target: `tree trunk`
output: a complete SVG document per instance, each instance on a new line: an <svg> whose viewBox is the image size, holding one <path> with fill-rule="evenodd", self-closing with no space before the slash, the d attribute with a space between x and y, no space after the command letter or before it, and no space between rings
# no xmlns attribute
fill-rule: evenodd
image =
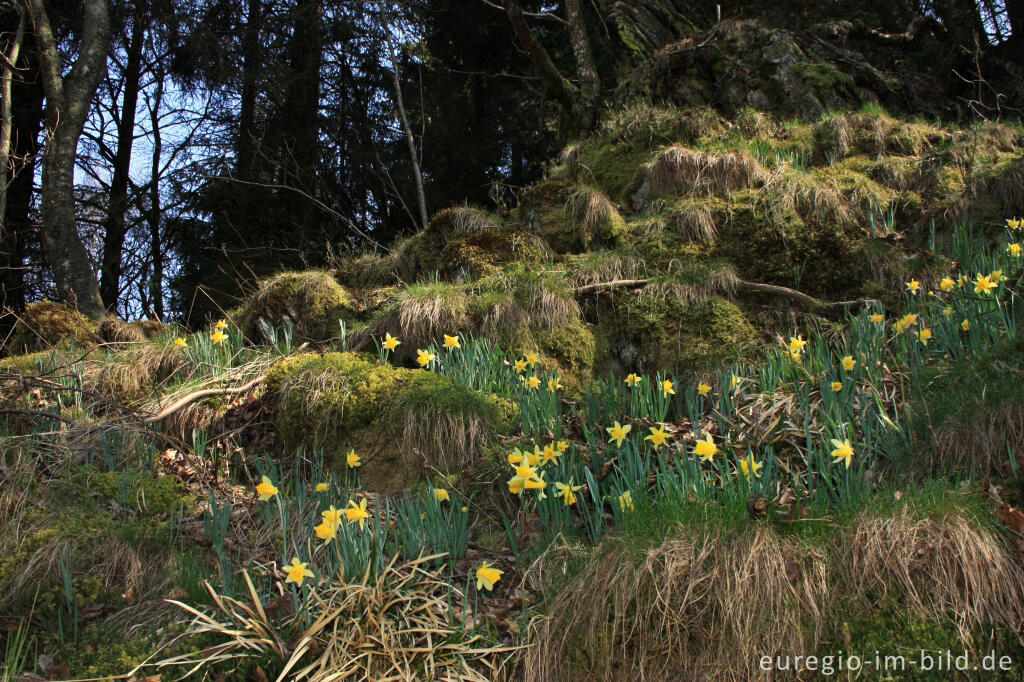
<svg viewBox="0 0 1024 682"><path fill-rule="evenodd" d="M229 191L236 200L230 208L229 221L236 226L240 226L244 229L249 223L250 196L253 191L252 185L244 184L253 180L256 140L255 118L257 87L257 74L259 70L259 29L262 18L262 0L248 0L245 30L242 47L242 82L238 134L235 142L236 152L236 162L235 175L241 182Z"/></svg>
<svg viewBox="0 0 1024 682"><path fill-rule="evenodd" d="M150 282L150 299L152 303L152 313L160 321L164 319L163 296L164 257L161 234L162 210L159 183L161 173L162 141L159 112L162 101L164 85L164 75L161 70L157 75L156 91L150 112L151 124L153 135L153 146L151 159L150 206L147 215L147 222L149 227L152 270Z"/></svg>
<svg viewBox="0 0 1024 682"><path fill-rule="evenodd" d="M25 0L34 28L40 63L40 74L46 98L47 139L42 174L42 229L44 246L51 266L58 295L62 300L92 319L101 319L106 314L86 249L77 230L74 189L74 171L77 146L92 98L105 72L110 33L108 0L85 0L81 42L77 57L68 75L62 79L60 57L43 0Z"/></svg>
<svg viewBox="0 0 1024 682"><path fill-rule="evenodd" d="M592 129L596 121L597 106L600 93L600 81L586 29L585 20L580 0L565 0L566 16L569 27L570 40L577 66L577 73L581 83L579 100L577 104L579 111L577 115L581 130L588 131Z"/></svg>
<svg viewBox="0 0 1024 682"><path fill-rule="evenodd" d="M13 72L18 60L24 36L25 22L24 11L19 11L18 25L6 49L5 62L0 69L0 119L0 221L3 221L6 213L7 189L12 175L11 166L11 147L13 114L12 99L12 86ZM7 233L6 224L0 222L0 234Z"/></svg>
<svg viewBox="0 0 1024 682"><path fill-rule="evenodd" d="M406 140L417 194L417 203L421 227L425 229L428 222L428 214L421 169L413 133L408 118L401 87L398 62L399 57L389 36L387 40L392 64L392 78L395 95L395 101Z"/></svg>
<svg viewBox="0 0 1024 682"><path fill-rule="evenodd" d="M103 302L108 310L116 312L123 269L122 254L126 232L126 215L132 153L140 84L146 16L144 9L137 4L132 20L131 35L127 46L124 79L124 92L118 125L117 146L111 183L100 280L100 291Z"/></svg>

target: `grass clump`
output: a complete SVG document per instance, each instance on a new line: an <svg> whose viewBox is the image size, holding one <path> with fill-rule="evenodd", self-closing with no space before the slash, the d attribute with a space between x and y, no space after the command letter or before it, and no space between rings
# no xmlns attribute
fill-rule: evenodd
<svg viewBox="0 0 1024 682"><path fill-rule="evenodd" d="M719 154L709 153L677 145L663 149L649 166L649 179L653 192L659 195L679 196L694 195L718 195L759 186L765 180L765 171L759 162L750 154L744 150Z"/></svg>
<svg viewBox="0 0 1024 682"><path fill-rule="evenodd" d="M281 325L288 319L294 324L297 339L324 343L340 334L339 321L356 319L352 296L326 271L311 270L298 272L285 272L264 281L242 308L237 323L247 337L254 340L262 338L258 323L261 319L273 329Z"/></svg>
<svg viewBox="0 0 1024 682"><path fill-rule="evenodd" d="M527 187L520 198L519 214L524 223L532 230L538 232L556 253L573 253L602 246L615 244L625 233L625 223L612 201L601 190L585 185L574 185L565 181L547 180Z"/></svg>
<svg viewBox="0 0 1024 682"><path fill-rule="evenodd" d="M96 324L77 311L64 304L44 300L28 304L15 325L7 345L8 352L12 355L24 354L56 347L85 346L94 343L98 340L98 328Z"/></svg>

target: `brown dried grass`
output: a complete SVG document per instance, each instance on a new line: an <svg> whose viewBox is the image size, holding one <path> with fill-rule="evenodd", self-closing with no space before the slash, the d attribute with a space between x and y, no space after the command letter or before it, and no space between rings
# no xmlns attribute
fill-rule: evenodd
<svg viewBox="0 0 1024 682"><path fill-rule="evenodd" d="M718 195L761 185L767 177L766 172L756 158L746 151L730 152L720 155L692 149L678 145L664 148L649 166L648 171L652 190L659 194L672 195Z"/></svg>

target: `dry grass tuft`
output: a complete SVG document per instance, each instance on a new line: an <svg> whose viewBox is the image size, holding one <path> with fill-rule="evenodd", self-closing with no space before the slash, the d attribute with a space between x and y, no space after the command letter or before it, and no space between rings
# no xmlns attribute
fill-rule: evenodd
<svg viewBox="0 0 1024 682"><path fill-rule="evenodd" d="M468 300L464 291L457 285L440 283L436 284L412 285L397 292L389 309L367 332L376 337L388 332L403 340L398 350L401 357L413 357L417 348L423 348L447 334L453 333L465 325L468 312Z"/></svg>
<svg viewBox="0 0 1024 682"><path fill-rule="evenodd" d="M483 681L502 677L503 657L514 649L485 646L478 635L470 635L452 623L452 602L463 596L437 573L425 568L428 562L438 557L425 557L399 566L394 559L377 577L364 576L359 581L346 581L342 575L311 594L309 608L312 624L304 626L304 614L280 616L281 610L268 609L245 573L249 594L247 601L217 595L208 585L216 606L211 615L179 602L173 602L195 617L189 634L216 638L222 642L204 649L198 657L184 656L160 661L159 667L195 666L247 656L267 656L283 663L280 679L323 681L331 680L414 680L431 679Z"/></svg>
<svg viewBox="0 0 1024 682"><path fill-rule="evenodd" d="M452 413L442 409L425 408L421 405L406 408L399 403L395 408L399 415L404 408L405 416L402 420L401 447L407 457L420 453L438 453L438 458L431 457L431 466L447 473L462 470L477 458L483 446L490 444L493 439L493 430L485 417L472 412Z"/></svg>
<svg viewBox="0 0 1024 682"><path fill-rule="evenodd" d="M854 113L832 117L817 125L816 134L826 147L825 154L832 156L834 160L844 158L854 153L863 153L875 155L894 154L916 156L948 136L944 131L924 124L899 121L883 114Z"/></svg>
<svg viewBox="0 0 1024 682"><path fill-rule="evenodd" d="M712 244L717 236L717 228L711 208L707 203L698 201L686 201L669 205L655 212L663 215L668 227L681 236L690 243Z"/></svg>
<svg viewBox="0 0 1024 682"><path fill-rule="evenodd" d="M579 286L621 279L635 279L646 275L646 264L644 260L631 255L620 254L613 251L598 251L582 254L573 258L571 268L571 278L574 286Z"/></svg>
<svg viewBox="0 0 1024 682"><path fill-rule="evenodd" d="M721 155L699 151L678 145L664 148L649 166L648 171L652 189L657 193L669 195L717 195L758 186L766 180L766 172L759 162L747 151L731 152Z"/></svg>
<svg viewBox="0 0 1024 682"><path fill-rule="evenodd" d="M586 235L603 234L609 224L622 221L621 216L615 206L605 194L596 188L583 185L578 185L572 190L566 203L566 207L577 224L582 227L581 242L590 243Z"/></svg>
<svg viewBox="0 0 1024 682"><path fill-rule="evenodd" d="M934 434L930 454L930 465L933 470L948 470L976 478L996 475L1008 478L1014 476L1007 456L1008 450L1019 453L1024 451L1024 406L1006 403L987 406L985 410L968 420L951 420L940 427Z"/></svg>
<svg viewBox="0 0 1024 682"><path fill-rule="evenodd" d="M802 218L810 221L845 225L850 223L855 217L850 204L833 183L824 181L815 174L795 172L776 175L769 184L762 198L767 204L767 210L780 217L794 212Z"/></svg>
<svg viewBox="0 0 1024 682"><path fill-rule="evenodd" d="M821 645L833 641L853 614L873 612L879 600L894 599L908 611L908 617L955 625L965 639L990 625L1017 629L1024 620L1023 568L997 535L981 528L968 516L950 516L940 520L916 518L905 509L889 517L865 514L848 529L810 546L801 540L782 537L769 526L758 524L729 535L679 526L674 535L639 558L624 541L608 539L604 551L586 563L581 573L551 596L546 612L552 615L531 625L524 667L527 680L595 679L736 680L767 679L758 666L759 655L810 655ZM566 552L551 552L544 558L546 574L556 576L570 557Z"/></svg>
<svg viewBox="0 0 1024 682"><path fill-rule="evenodd" d="M84 364L83 383L86 388L122 405L131 404L149 395L157 384L173 377L188 363L180 350L170 343L158 342L137 345Z"/></svg>

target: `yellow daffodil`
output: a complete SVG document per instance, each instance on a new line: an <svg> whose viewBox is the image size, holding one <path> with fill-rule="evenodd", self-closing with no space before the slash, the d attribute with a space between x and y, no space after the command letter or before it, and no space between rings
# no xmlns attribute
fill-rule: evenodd
<svg viewBox="0 0 1024 682"><path fill-rule="evenodd" d="M318 538L324 541L324 544L331 544L329 543L337 537L337 525L335 524L321 523L313 529Z"/></svg>
<svg viewBox="0 0 1024 682"><path fill-rule="evenodd" d="M927 345L929 340L931 339L933 335L931 330L927 328L922 328L917 334L919 340L923 345Z"/></svg>
<svg viewBox="0 0 1024 682"><path fill-rule="evenodd" d="M954 312L952 308L947 307L942 310L942 313L945 317L949 318L953 316Z"/></svg>
<svg viewBox="0 0 1024 682"><path fill-rule="evenodd" d="M842 382L838 381L835 381L831 383L831 388L833 392L839 392L842 390L843 386Z"/></svg>
<svg viewBox="0 0 1024 682"><path fill-rule="evenodd" d="M947 276L940 281L940 287L942 290L947 292L952 291L956 284L955 280Z"/></svg>
<svg viewBox="0 0 1024 682"><path fill-rule="evenodd" d="M920 282L914 279L910 280L912 281L906 283L906 287L912 294L916 295L920 288Z"/></svg>
<svg viewBox="0 0 1024 682"><path fill-rule="evenodd" d="M698 383L697 391L699 395L704 396L708 395L711 390L711 386L706 383Z"/></svg>
<svg viewBox="0 0 1024 682"><path fill-rule="evenodd" d="M226 334L219 330L218 330L212 334L211 339L215 344L221 344L229 338Z"/></svg>
<svg viewBox="0 0 1024 682"><path fill-rule="evenodd" d="M401 343L397 338L391 336L390 333L386 333L386 336L383 343L383 347L390 351L394 351L397 346Z"/></svg>
<svg viewBox="0 0 1024 682"><path fill-rule="evenodd" d="M651 442L653 446L657 449L662 445L666 444L667 440L669 437L664 430L664 425L660 425L657 427L649 427L650 435L646 436L645 439Z"/></svg>
<svg viewBox="0 0 1024 682"><path fill-rule="evenodd" d="M450 502L450 498L449 493L446 489L434 489L434 493L435 499L439 502Z"/></svg>
<svg viewBox="0 0 1024 682"><path fill-rule="evenodd" d="M185 339L180 337L178 337L174 339L175 346L183 349L187 347L187 343Z"/></svg>
<svg viewBox="0 0 1024 682"><path fill-rule="evenodd" d="M460 348L460 342L458 336L444 335L444 345L446 349L451 350L456 348Z"/></svg>
<svg viewBox="0 0 1024 682"><path fill-rule="evenodd" d="M514 364L514 368L517 373L521 373L525 371L527 364L525 360L516 360Z"/></svg>
<svg viewBox="0 0 1024 682"><path fill-rule="evenodd" d="M418 349L417 362L421 367L425 367L435 360L436 356L432 353L426 350Z"/></svg>
<svg viewBox="0 0 1024 682"><path fill-rule="evenodd" d="M536 390L539 386L541 382L539 378L535 376L531 376L527 381L527 387L532 390Z"/></svg>
<svg viewBox="0 0 1024 682"><path fill-rule="evenodd" d="M300 562L298 558L294 556L290 565L286 567L286 583L293 583L300 587L306 578L310 578L314 577L314 573L308 569L308 563Z"/></svg>
<svg viewBox="0 0 1024 682"><path fill-rule="evenodd" d="M974 290L975 294L989 295L992 289L996 287L998 284L992 281L989 275L983 275L979 273L976 280L974 282Z"/></svg>
<svg viewBox="0 0 1024 682"><path fill-rule="evenodd" d="M321 483L317 483L315 487L315 491L319 493L326 492L330 486L326 483L322 482Z"/></svg>
<svg viewBox="0 0 1024 682"><path fill-rule="evenodd" d="M508 486L511 493L518 495L527 487L527 483L536 477L536 472L530 465L521 465L516 468L515 475L507 481Z"/></svg>
<svg viewBox="0 0 1024 682"><path fill-rule="evenodd" d="M341 519L344 514L344 510L339 510L333 505L331 505L328 510L321 512L323 523L332 526L336 526L340 524Z"/></svg>
<svg viewBox="0 0 1024 682"><path fill-rule="evenodd" d="M344 510L346 519L351 523L358 522L361 532L365 526L365 522L370 516L367 510L367 501L364 497L357 506L354 501L349 500L349 507Z"/></svg>
<svg viewBox="0 0 1024 682"><path fill-rule="evenodd" d="M500 569L493 568L493 562L485 562L476 570L477 578L476 587L478 591L482 589L492 591L494 586L500 579L503 573Z"/></svg>
<svg viewBox="0 0 1024 682"><path fill-rule="evenodd" d="M530 467L540 466L544 459L542 451L539 446L535 444L533 452L527 452L527 462Z"/></svg>
<svg viewBox="0 0 1024 682"><path fill-rule="evenodd" d="M468 508L467 506L463 506L460 511L463 513L467 513L468 512Z"/></svg>
<svg viewBox="0 0 1024 682"><path fill-rule="evenodd" d="M919 314L913 313L906 315L897 322L895 326L898 332L902 333L905 331L917 321Z"/></svg>
<svg viewBox="0 0 1024 682"><path fill-rule="evenodd" d="M695 454L700 457L702 461L706 461L713 460L714 456L719 452L714 442L711 434L707 433L704 440L697 440L695 444Z"/></svg>
<svg viewBox="0 0 1024 682"><path fill-rule="evenodd" d="M990 274L990 278L994 284L998 284L1006 279L1001 269L997 269Z"/></svg>
<svg viewBox="0 0 1024 682"><path fill-rule="evenodd" d="M1007 219L1006 222L1009 229L1014 230L1020 229L1023 223L1020 219Z"/></svg>
<svg viewBox="0 0 1024 682"><path fill-rule="evenodd" d="M526 355L526 361L528 365L532 366L536 365L539 361L539 357L536 353L531 353Z"/></svg>
<svg viewBox="0 0 1024 682"><path fill-rule="evenodd" d="M561 454L552 444L547 444L541 452L541 465L545 466L552 461L556 460Z"/></svg>
<svg viewBox="0 0 1024 682"><path fill-rule="evenodd" d="M630 491L626 491L617 497L619 502L621 511L635 511L635 508L632 496Z"/></svg>
<svg viewBox="0 0 1024 682"><path fill-rule="evenodd" d="M763 466L762 462L755 461L752 454L740 461L740 467L742 472L748 480L753 476L759 478L761 477L761 470Z"/></svg>
<svg viewBox="0 0 1024 682"><path fill-rule="evenodd" d="M876 313L871 315L869 319L871 322L876 324L884 322L884 315L882 314Z"/></svg>
<svg viewBox="0 0 1024 682"><path fill-rule="evenodd" d="M361 460L358 454L352 448L346 456L346 465L350 468L356 468L361 466Z"/></svg>
<svg viewBox="0 0 1024 682"><path fill-rule="evenodd" d="M219 320L216 324L217 329L222 330L223 330L227 329L228 325L225 320Z"/></svg>
<svg viewBox="0 0 1024 682"><path fill-rule="evenodd" d="M802 334L795 337L791 337L788 345L790 353L795 353L799 354L804 352L808 342L802 338Z"/></svg>
<svg viewBox="0 0 1024 682"><path fill-rule="evenodd" d="M842 358L841 363L844 370L848 371L852 371L856 366L856 362L852 356L848 355Z"/></svg>
<svg viewBox="0 0 1024 682"><path fill-rule="evenodd" d="M787 350L787 354L794 363L799 364L802 362L802 356L799 351Z"/></svg>
<svg viewBox="0 0 1024 682"><path fill-rule="evenodd" d="M675 394L673 382L669 380L663 380L661 387L664 397Z"/></svg>
<svg viewBox="0 0 1024 682"><path fill-rule="evenodd" d="M606 428L606 430L610 436L609 442L616 442L617 447L621 447L623 441L631 430L632 426L628 425L623 426L616 420L612 426Z"/></svg>
<svg viewBox="0 0 1024 682"><path fill-rule="evenodd" d="M568 450L569 446L568 442L564 440L559 440L556 445L556 449L557 449L559 453L564 453Z"/></svg>
<svg viewBox="0 0 1024 682"><path fill-rule="evenodd" d="M730 380L730 390L737 390L743 380L742 378L734 374L733 374Z"/></svg>
<svg viewBox="0 0 1024 682"><path fill-rule="evenodd" d="M559 377L558 379L557 375L554 379L549 379L547 383L549 391L553 392L559 390L563 388L559 381Z"/></svg>
<svg viewBox="0 0 1024 682"><path fill-rule="evenodd" d="M632 388L641 382L642 378L634 373L631 373L626 377L625 382L628 387Z"/></svg>
<svg viewBox="0 0 1024 682"><path fill-rule="evenodd" d="M854 450L849 441L849 440L841 441L837 439L832 439L831 442L835 449L831 452L831 456L837 461L845 461L845 466L848 470L851 464L852 455L854 454Z"/></svg>
<svg viewBox="0 0 1024 682"><path fill-rule="evenodd" d="M968 319L964 319L961 323L961 329L966 332L970 330L970 323Z"/></svg>
<svg viewBox="0 0 1024 682"><path fill-rule="evenodd" d="M525 457L523 453L518 449L520 448L515 448L512 452L507 455L507 460L510 465L515 466L519 465L524 461Z"/></svg>
<svg viewBox="0 0 1024 682"><path fill-rule="evenodd" d="M256 490L260 501L267 501L269 500L278 494L278 490L272 483L268 477L264 475L260 483L257 485Z"/></svg>
<svg viewBox="0 0 1024 682"><path fill-rule="evenodd" d="M1012 243L1007 246L1007 250L1008 254L1014 257L1020 257L1022 253L1022 247L1020 243Z"/></svg>
<svg viewBox="0 0 1024 682"><path fill-rule="evenodd" d="M555 487L557 492L557 496L563 499L564 506L570 506L576 503L577 499L574 493L582 489L583 486L579 486L573 485L573 479L568 484L560 482L555 482Z"/></svg>

